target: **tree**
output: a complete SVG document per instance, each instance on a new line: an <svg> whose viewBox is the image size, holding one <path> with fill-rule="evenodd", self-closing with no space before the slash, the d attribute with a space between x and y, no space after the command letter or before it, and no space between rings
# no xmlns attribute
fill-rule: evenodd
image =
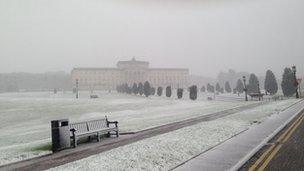
<svg viewBox="0 0 304 171"><path fill-rule="evenodd" d="M196 100L197 98L197 87L198 86L194 85L190 87L190 91L189 98L192 100Z"/></svg>
<svg viewBox="0 0 304 171"><path fill-rule="evenodd" d="M250 74L248 86L247 84L248 93L250 94L251 93L259 93L258 90L258 79L256 75L254 74Z"/></svg>
<svg viewBox="0 0 304 171"><path fill-rule="evenodd" d="M220 92L221 87L220 87L219 83L216 83L216 88L215 88L217 92Z"/></svg>
<svg viewBox="0 0 304 171"><path fill-rule="evenodd" d="M139 92L138 87L136 83L134 83L132 88L132 92L135 94L138 94Z"/></svg>
<svg viewBox="0 0 304 171"><path fill-rule="evenodd" d="M232 90L231 89L230 85L228 81L226 81L225 84L225 90L227 93L231 93Z"/></svg>
<svg viewBox="0 0 304 171"><path fill-rule="evenodd" d="M277 81L275 76L271 70L267 70L264 84L264 87L267 93L268 91L271 95L276 94L278 90L278 86Z"/></svg>
<svg viewBox="0 0 304 171"><path fill-rule="evenodd" d="M121 85L117 85L116 87L116 91L119 93L121 93ZM76 92L76 87L75 89L75 94Z"/></svg>
<svg viewBox="0 0 304 171"><path fill-rule="evenodd" d="M178 99L181 99L183 95L183 89L182 88L178 88L177 91L177 95Z"/></svg>
<svg viewBox="0 0 304 171"><path fill-rule="evenodd" d="M207 83L207 92L212 92L211 84Z"/></svg>
<svg viewBox="0 0 304 171"><path fill-rule="evenodd" d="M221 87L220 91L223 95L224 91L224 89L225 88Z"/></svg>
<svg viewBox="0 0 304 171"><path fill-rule="evenodd" d="M157 90L157 95L160 96L162 95L163 88L162 87L158 87Z"/></svg>
<svg viewBox="0 0 304 171"><path fill-rule="evenodd" d="M294 85L295 82L294 75L293 71L289 68L285 68L284 71L281 85L284 96L290 97L291 96L296 92L296 87Z"/></svg>
<svg viewBox="0 0 304 171"><path fill-rule="evenodd" d="M142 83L140 82L138 85L138 90L140 95L143 95L144 91L144 87Z"/></svg>
<svg viewBox="0 0 304 171"><path fill-rule="evenodd" d="M132 92L132 88L127 85L126 89L126 93L129 94L133 93Z"/></svg>
<svg viewBox="0 0 304 171"><path fill-rule="evenodd" d="M208 92L214 93L215 91L215 89L213 85L209 85L210 87L210 91Z"/></svg>
<svg viewBox="0 0 304 171"><path fill-rule="evenodd" d="M151 93L149 92L151 91L151 87L149 82L147 80L144 84L144 94L147 98Z"/></svg>
<svg viewBox="0 0 304 171"><path fill-rule="evenodd" d="M151 87L151 95L155 95L155 88L153 87Z"/></svg>
<svg viewBox="0 0 304 171"><path fill-rule="evenodd" d="M238 79L236 87L236 91L239 93L243 93L244 89L244 85L241 79Z"/></svg>
<svg viewBox="0 0 304 171"><path fill-rule="evenodd" d="M206 90L205 86L202 86L200 90L201 92L205 92Z"/></svg>
<svg viewBox="0 0 304 171"><path fill-rule="evenodd" d="M122 84L120 88L122 93L128 93L128 87L129 89L128 84L124 83L126 84Z"/></svg>
<svg viewBox="0 0 304 171"><path fill-rule="evenodd" d="M171 97L172 91L171 90L171 86L167 86L166 89L166 95L167 97Z"/></svg>

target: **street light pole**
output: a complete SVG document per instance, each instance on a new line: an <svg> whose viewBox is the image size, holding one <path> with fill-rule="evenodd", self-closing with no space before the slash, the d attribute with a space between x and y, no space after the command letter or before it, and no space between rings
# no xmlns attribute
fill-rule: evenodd
<svg viewBox="0 0 304 171"><path fill-rule="evenodd" d="M244 87L245 97L245 101L248 101L247 92L246 78L247 77L243 76Z"/></svg>
<svg viewBox="0 0 304 171"><path fill-rule="evenodd" d="M80 98L79 97L78 89L79 83L77 78L76 81L76 99Z"/></svg>
<svg viewBox="0 0 304 171"><path fill-rule="evenodd" d="M294 74L294 85L296 88L296 98L299 98L298 87L298 82L296 76L296 66L292 66L292 70Z"/></svg>
<svg viewBox="0 0 304 171"><path fill-rule="evenodd" d="M259 80L257 84L258 88L258 92L259 96L258 94L259 98L259 102L261 99L260 94L261 96L260 87Z"/></svg>

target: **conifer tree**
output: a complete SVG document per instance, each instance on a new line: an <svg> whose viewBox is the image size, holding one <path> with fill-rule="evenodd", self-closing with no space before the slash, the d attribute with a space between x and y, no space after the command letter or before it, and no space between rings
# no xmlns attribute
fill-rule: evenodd
<svg viewBox="0 0 304 171"><path fill-rule="evenodd" d="M151 95L155 95L155 88L153 87L151 87Z"/></svg>
<svg viewBox="0 0 304 171"><path fill-rule="evenodd" d="M220 92L221 87L220 87L219 83L216 83L216 88L215 88L217 92Z"/></svg>
<svg viewBox="0 0 304 171"><path fill-rule="evenodd" d="M238 93L243 93L244 89L244 85L241 79L238 79L237 83L236 90Z"/></svg>
<svg viewBox="0 0 304 171"><path fill-rule="evenodd" d="M147 97L150 95L151 87L149 82L147 80L144 84L144 95Z"/></svg>
<svg viewBox="0 0 304 171"><path fill-rule="evenodd" d="M251 93L259 93L258 90L258 79L256 75L252 73L251 75L250 73L249 82L247 86L248 91L249 95Z"/></svg>
<svg viewBox="0 0 304 171"><path fill-rule="evenodd" d="M132 88L132 92L135 94L138 94L139 93L137 84L135 83L134 83Z"/></svg>
<svg viewBox="0 0 304 171"><path fill-rule="evenodd" d="M210 83L207 83L207 92L212 92L211 86Z"/></svg>
<svg viewBox="0 0 304 171"><path fill-rule="evenodd" d="M276 94L278 90L278 86L277 81L275 76L271 70L267 70L265 79L264 86L265 90L271 94L271 95Z"/></svg>
<svg viewBox="0 0 304 171"><path fill-rule="evenodd" d="M166 89L166 97L171 97L172 93L171 88L171 86L167 86Z"/></svg>
<svg viewBox="0 0 304 171"><path fill-rule="evenodd" d="M231 89L230 85L228 81L226 81L225 84L225 90L227 93L231 93L232 90Z"/></svg>
<svg viewBox="0 0 304 171"><path fill-rule="evenodd" d="M205 92L206 90L205 86L202 86L200 90L201 92Z"/></svg>
<svg viewBox="0 0 304 171"><path fill-rule="evenodd" d="M138 85L138 90L140 95L143 95L144 91L144 87L142 83L140 82Z"/></svg>
<svg viewBox="0 0 304 171"><path fill-rule="evenodd" d="M183 95L183 89L182 88L178 88L177 91L177 95L178 99L181 99Z"/></svg>
<svg viewBox="0 0 304 171"><path fill-rule="evenodd" d="M293 71L289 68L285 68L284 71L281 85L284 96L290 97L291 96L296 92L296 87L294 85L295 82L294 75Z"/></svg>
<svg viewBox="0 0 304 171"><path fill-rule="evenodd" d="M190 87L190 91L189 98L192 100L196 100L197 98L197 87L198 86L194 85Z"/></svg>
<svg viewBox="0 0 304 171"><path fill-rule="evenodd" d="M213 85L210 85L210 92L214 93L215 91L215 89Z"/></svg>
<svg viewBox="0 0 304 171"><path fill-rule="evenodd" d="M158 87L157 90L157 95L160 96L162 95L163 88L162 87Z"/></svg>

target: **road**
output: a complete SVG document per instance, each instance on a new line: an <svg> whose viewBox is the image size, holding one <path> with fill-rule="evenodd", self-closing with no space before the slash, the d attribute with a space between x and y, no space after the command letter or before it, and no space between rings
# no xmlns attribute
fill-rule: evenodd
<svg viewBox="0 0 304 171"><path fill-rule="evenodd" d="M263 148L250 159L240 170L258 171L263 170L270 170L268 171L276 170L280 170L284 171L286 170L295 171L299 171L304 170L304 111L296 118L274 138L268 142L268 145Z"/></svg>

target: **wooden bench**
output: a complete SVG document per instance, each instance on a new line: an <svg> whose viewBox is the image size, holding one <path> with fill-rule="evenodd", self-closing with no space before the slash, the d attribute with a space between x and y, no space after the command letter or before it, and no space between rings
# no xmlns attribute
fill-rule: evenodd
<svg viewBox="0 0 304 171"><path fill-rule="evenodd" d="M251 93L248 95L252 98L250 99L257 98L260 100L262 99L263 101L263 98L264 94L262 93Z"/></svg>
<svg viewBox="0 0 304 171"><path fill-rule="evenodd" d="M117 138L119 136L118 123L117 121L108 121L107 117L104 118L106 119L101 119L88 121L76 123L70 123L69 128L70 126L71 136L70 134L72 141L73 139L73 143L74 149L77 145L78 139L82 137L89 137L90 140L91 136L95 136L96 135L98 143L100 140L100 138L102 134L107 134L108 137L112 136L110 135L116 135Z"/></svg>

